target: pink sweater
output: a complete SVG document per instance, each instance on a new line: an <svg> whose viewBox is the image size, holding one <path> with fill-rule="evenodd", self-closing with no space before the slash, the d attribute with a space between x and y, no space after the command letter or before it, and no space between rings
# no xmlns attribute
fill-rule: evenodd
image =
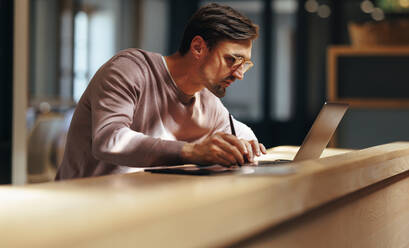
<svg viewBox="0 0 409 248"><path fill-rule="evenodd" d="M185 142L199 142L217 132L230 132L228 112L219 99L206 89L199 92L192 96L185 95L174 83L160 54L153 53L137 49L128 49L120 52L103 65L94 76L79 102L77 106L69 129L63 161L58 169L56 180L131 172L133 167L147 167L161 165L174 165L183 163L180 156L181 150ZM249 140L256 139L254 133L244 124L234 120L237 136Z"/></svg>

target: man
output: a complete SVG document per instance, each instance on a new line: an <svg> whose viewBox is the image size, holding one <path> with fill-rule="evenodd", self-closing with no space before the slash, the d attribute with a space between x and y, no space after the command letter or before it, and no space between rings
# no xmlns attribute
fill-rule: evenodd
<svg viewBox="0 0 409 248"><path fill-rule="evenodd" d="M130 172L132 168L191 163L200 164L219 164L227 166L245 163L245 159L252 162L255 156L266 152L264 146L258 142L253 132L245 125L235 120L233 122L237 132L237 137L230 133L229 114L219 98L224 96L226 88L237 79L242 79L246 71L252 66L251 55L252 42L258 36L258 27L247 18L229 7L217 4L209 4L199 9L192 17L186 27L180 47L177 53L167 57L138 49L128 49L120 52L103 65L94 76L79 102L75 111L68 134L64 157L55 180Z"/></svg>

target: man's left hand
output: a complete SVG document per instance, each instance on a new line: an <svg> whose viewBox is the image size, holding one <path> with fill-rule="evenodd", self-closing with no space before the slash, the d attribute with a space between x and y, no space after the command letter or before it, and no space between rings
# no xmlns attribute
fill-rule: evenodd
<svg viewBox="0 0 409 248"><path fill-rule="evenodd" d="M256 140L249 140L240 139L240 140L247 149L248 153L247 152L246 158L248 161L249 162L254 162L254 156L260 156L261 154L265 154L267 153L266 149L263 144L260 143Z"/></svg>

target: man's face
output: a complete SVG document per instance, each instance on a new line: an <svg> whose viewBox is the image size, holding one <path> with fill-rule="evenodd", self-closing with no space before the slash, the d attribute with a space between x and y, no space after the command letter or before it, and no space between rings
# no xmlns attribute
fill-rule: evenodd
<svg viewBox="0 0 409 248"><path fill-rule="evenodd" d="M250 60L251 56L252 40L247 40L238 42L225 40L227 41L221 41L209 51L207 56L204 59L200 67L199 75L205 87L218 97L223 97L225 94L226 88L232 84L237 79L241 80L244 76L244 73L252 66L252 62Z"/></svg>

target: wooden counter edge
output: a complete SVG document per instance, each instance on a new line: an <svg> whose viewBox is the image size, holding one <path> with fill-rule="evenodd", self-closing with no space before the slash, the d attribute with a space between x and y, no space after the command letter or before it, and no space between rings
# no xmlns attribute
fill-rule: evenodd
<svg viewBox="0 0 409 248"><path fill-rule="evenodd" d="M28 222L26 226L10 226L2 232L10 238L2 241L7 245L13 245L13 236L17 238L16 230L27 232L26 240L31 241L31 247L51 247L57 244L61 247L79 246L90 247L108 247L113 244L120 244L124 247L143 246L161 246L174 247L211 246L227 245L249 237L267 228L304 213L314 208L381 181L409 170L409 142L398 142L379 146L325 158L297 163L299 174L282 177L262 177L228 176L208 178L195 178L184 180L173 186L172 190L157 192L156 188L148 190L153 194L164 198L163 205L158 207L159 200L152 197L142 201L137 197L145 195L131 189L126 195L134 194L135 201L128 197L124 200L113 198L118 206L114 209L94 208L103 202L104 197L111 197L119 194L113 190L95 191L92 204L87 206L94 211L87 213L90 220L103 219L99 222L88 222L82 231L75 230L77 223L69 219L83 218L86 216L75 216L76 211L65 211L66 216L62 217L60 221L65 223L64 232L55 230L58 220L49 224L45 221L39 231L49 230L42 240L38 240L35 234L30 234L30 229L36 227ZM61 208L58 202L51 202L50 209ZM117 176L108 176L104 180L114 180ZM125 175L131 178L137 175ZM28 215L28 219L37 217ZM67 244L61 240L70 240ZM80 203L82 197L78 197ZM80 190L77 194L81 196Z"/></svg>
<svg viewBox="0 0 409 248"><path fill-rule="evenodd" d="M305 213L314 208L327 203L391 177L409 170L409 143L393 143L317 160L299 163L300 173L292 176L277 178L261 178L257 183L260 187L255 187L253 191L244 192L240 194L225 195L225 199L211 202L204 203L200 206L195 206L169 216L163 217L154 222L149 223L153 229L158 227L161 231L160 239L154 239L160 236L151 231L144 232L138 228L128 232L130 238L142 231L145 243L143 245L155 245L160 246L165 239L167 246L182 247L203 246L207 247L212 246L228 245L251 236L263 230ZM118 241L124 237L124 232L120 235L110 237L106 240ZM222 187L220 190L229 190ZM102 245L105 241L97 245Z"/></svg>

